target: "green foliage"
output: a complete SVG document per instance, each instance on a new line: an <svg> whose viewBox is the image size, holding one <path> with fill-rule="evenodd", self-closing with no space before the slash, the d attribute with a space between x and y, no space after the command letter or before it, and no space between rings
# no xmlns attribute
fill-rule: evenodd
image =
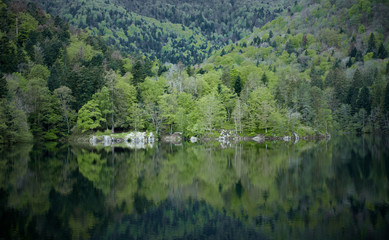
<svg viewBox="0 0 389 240"><path fill-rule="evenodd" d="M271 121L272 122L271 116L273 112L276 112L275 103L273 96L267 87L259 87L251 93L248 102L248 110L247 125L249 131L255 132L259 129L267 129L272 127Z"/></svg>
<svg viewBox="0 0 389 240"><path fill-rule="evenodd" d="M375 53L376 51L376 42L374 33L371 33L369 38L368 43L367 53L371 53L369 52Z"/></svg>
<svg viewBox="0 0 389 240"><path fill-rule="evenodd" d="M388 36L382 22L376 19L382 15L380 11L371 15L371 9L379 8L386 9L382 4L363 0L354 5L333 3L325 1L320 9L315 4L308 8L305 1L294 5L289 12L284 12L281 17L267 24L265 22L275 16L266 15L266 11L272 12L272 3L266 8L256 1L243 3L232 8L229 4L220 5L220 0L205 3L214 13L224 9L231 9L231 14L227 17L212 14L208 9L201 14L190 15L197 10L198 3L188 3L193 9L186 9L187 14L183 15L182 3L177 1L175 13L167 6L158 5L162 10L157 10L154 3L144 9L119 1L114 6L111 0L90 2L70 1L57 11L60 0L47 2L42 1L44 7L66 17L73 25L89 29L85 32L71 28L58 17L54 19L29 8L16 10L3 4L2 30L0 34L0 71L6 73L1 79L0 97L10 103L18 103L16 108L24 112L31 132L38 139L55 140L69 135L74 125L82 131L116 128L120 131L148 129L163 134L179 131L186 136L207 134L213 136L219 128L233 129L240 134L266 133L270 135L291 134L294 130L303 133L312 133L311 129L326 132L340 129L369 129L374 120L376 128L382 127L385 98L387 52L385 45ZM129 5L138 11L162 18L163 22L128 12ZM221 23L220 18L227 19L238 12L249 19L233 19L230 24ZM15 16L19 16L19 36L15 36ZM226 46L228 39L238 39L243 38L240 42ZM119 47L122 52L108 47L105 42ZM8 128L9 122L0 126L3 132ZM212 56L199 65L188 65L201 62L208 55ZM5 109L1 118L11 115ZM358 26L363 26L364 31L357 31ZM250 33L250 28L261 25ZM305 14L291 15L300 11ZM102 34L102 38L91 36ZM257 6L250 9L243 6ZM222 47L221 51L211 52ZM149 12L152 7L156 12Z"/></svg>
<svg viewBox="0 0 389 240"><path fill-rule="evenodd" d="M262 83L266 86L268 85L268 79L266 73L264 72L261 79Z"/></svg>
<svg viewBox="0 0 389 240"><path fill-rule="evenodd" d="M338 47L339 45L340 40L341 36L337 33L337 31L333 29L326 28L320 33L320 37L324 43L331 47L332 46Z"/></svg>
<svg viewBox="0 0 389 240"><path fill-rule="evenodd" d="M8 92L7 82L4 75L1 72L0 74L0 99L5 98L7 96Z"/></svg>
<svg viewBox="0 0 389 240"><path fill-rule="evenodd" d="M363 61L366 62L372 59L373 59L374 55L374 53L373 52L369 52L364 56L363 57Z"/></svg>
<svg viewBox="0 0 389 240"><path fill-rule="evenodd" d="M17 36L19 41L25 42L28 38L29 33L36 30L38 26L38 21L33 17L29 14L24 12L19 12L16 17L17 19L18 36Z"/></svg>
<svg viewBox="0 0 389 240"><path fill-rule="evenodd" d="M32 135L29 129L26 114L22 110L17 108L15 102L9 102L4 99L0 99L0 143L9 143L24 142L28 142L32 140Z"/></svg>
<svg viewBox="0 0 389 240"><path fill-rule="evenodd" d="M77 60L90 61L94 55L95 55L99 52L94 50L92 46L86 43L81 39L73 35L71 39L70 45L67 47L66 51L70 60L73 61Z"/></svg>
<svg viewBox="0 0 389 240"><path fill-rule="evenodd" d="M387 51L384 46L382 42L378 50L377 55L378 58L384 59L388 57L388 55Z"/></svg>
<svg viewBox="0 0 389 240"><path fill-rule="evenodd" d="M130 127L136 131L138 131L144 128L145 120L145 113L144 109L141 108L138 103L132 103L134 104L130 105L130 114L131 115L127 116L127 119L130 123Z"/></svg>
<svg viewBox="0 0 389 240"><path fill-rule="evenodd" d="M110 93L107 87L104 86L100 91L93 95L93 100L95 101L99 108L101 114L104 118L105 119L106 129L108 129L108 123L110 116L108 115L112 113L113 102L110 96Z"/></svg>
<svg viewBox="0 0 389 240"><path fill-rule="evenodd" d="M32 67L28 76L29 79L41 79L45 82L47 82L48 78L49 78L50 72L47 68L48 67L44 66L38 64Z"/></svg>
<svg viewBox="0 0 389 240"><path fill-rule="evenodd" d="M385 90L384 100L383 109L385 113L389 113L389 84L387 84Z"/></svg>
<svg viewBox="0 0 389 240"><path fill-rule="evenodd" d="M359 94L358 100L357 103L358 108L361 109L363 108L366 112L368 114L370 114L371 110L371 99L369 90L365 85L361 90Z"/></svg>
<svg viewBox="0 0 389 240"><path fill-rule="evenodd" d="M136 102L137 98L137 93L136 89L130 82L130 77L123 76L125 77L119 77L117 80L114 91L114 101L113 105L114 107L115 123L115 127L120 128L129 128L129 123L126 118L131 114L130 110L132 105Z"/></svg>
<svg viewBox="0 0 389 240"><path fill-rule="evenodd" d="M358 29L358 32L361 33L365 33L365 27L362 23Z"/></svg>
<svg viewBox="0 0 389 240"><path fill-rule="evenodd" d="M66 123L67 131L68 136L70 134L70 130L73 124L75 117L75 111L71 109L71 105L75 102L73 95L72 97L72 90L65 86L61 86L63 87L58 88L54 91L54 95L58 98L62 113L61 115L63 120Z"/></svg>
<svg viewBox="0 0 389 240"><path fill-rule="evenodd" d="M235 81L234 86L235 93L236 93L239 97L242 90L242 85L240 76L238 75Z"/></svg>
<svg viewBox="0 0 389 240"><path fill-rule="evenodd" d="M99 108L99 106L96 100L90 100L80 109L78 113L77 126L82 132L84 132L101 128L101 124L105 122L106 122L106 120L103 116Z"/></svg>
<svg viewBox="0 0 389 240"><path fill-rule="evenodd" d="M197 130L199 133L210 132L216 127L221 127L223 122L225 119L225 110L220 100L213 94L209 94L199 99L198 104L199 113L199 118L197 122Z"/></svg>

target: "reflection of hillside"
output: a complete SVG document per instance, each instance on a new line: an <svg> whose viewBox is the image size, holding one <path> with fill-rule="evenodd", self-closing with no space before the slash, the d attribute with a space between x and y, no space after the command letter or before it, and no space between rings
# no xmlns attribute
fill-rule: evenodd
<svg viewBox="0 0 389 240"><path fill-rule="evenodd" d="M144 152L128 155L124 166L120 167L120 175L126 172L126 176L131 179L132 184L121 184L114 186L116 194L117 206L122 205L125 201L127 207L131 204L131 200L141 196L158 206L166 200L183 205L189 199L194 199L205 202L214 208L225 212L230 216L239 216L242 220L253 223L262 222L260 229L269 233L277 229L282 233L281 229L288 226L293 228L292 235L298 236L305 228L321 230L321 224L318 220L323 216L327 218L347 214L349 204L359 205L361 193L371 198L370 204L386 201L387 197L379 183L388 181L379 177L375 180L367 178L371 172L372 165L376 165L377 170L381 169L380 164L371 162L371 153L367 152L373 145L367 145L363 146L363 142L355 142L353 137L329 143L309 144L304 144L293 146L282 144L275 146L270 150L258 145L239 145L234 148L226 149L221 149L217 147L199 145L168 148L161 148L152 153ZM366 177L360 179L354 175L361 174ZM345 225L350 224L352 220L348 219ZM355 163L356 155L360 159ZM356 198L357 203L350 200ZM279 224L274 225L276 219ZM337 194L342 195L336 199ZM382 196L377 199L377 194ZM348 169L348 173L342 172ZM334 231L338 228L334 225ZM356 183L352 181L362 181Z"/></svg>
<svg viewBox="0 0 389 240"><path fill-rule="evenodd" d="M165 236L160 224L165 221L171 228L169 236L181 237L188 236L196 231L204 231L207 226L211 229L216 229L208 225L215 221L225 227L235 224L244 224L244 233L259 232L279 238L316 238L316 232L323 233L323 238L330 236L341 236L341 228L355 238L368 230L373 238L386 233L384 228L388 223L388 172L387 153L381 147L381 140L348 137L315 144L299 142L296 146L285 143L267 146L251 143L224 149L211 145L186 145L182 146L160 145L144 150L133 150L118 148L86 149L62 147L33 149L29 147L2 153L0 168L2 178L1 189L7 192L7 206L18 211L24 210L32 221L20 221L21 226L48 223L56 219L65 224L62 228L71 229L73 238L93 237L98 232L105 232L107 228L116 230L132 228L129 233L139 236ZM49 235L55 233L37 228L36 231ZM124 231L120 236L127 236Z"/></svg>

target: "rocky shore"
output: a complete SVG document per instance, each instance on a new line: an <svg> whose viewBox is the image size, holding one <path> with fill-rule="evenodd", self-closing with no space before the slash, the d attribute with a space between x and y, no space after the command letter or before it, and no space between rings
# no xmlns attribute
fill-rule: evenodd
<svg viewBox="0 0 389 240"><path fill-rule="evenodd" d="M170 135L162 136L160 140L163 142L175 144L179 144L184 141L188 141L193 143L200 142L215 141L220 142L221 145L226 146L236 142L245 141L251 141L259 143L263 143L267 141L280 141L296 143L301 140L316 140L330 138L330 135L299 136L296 132L289 136L265 136L264 134L260 134L253 136L241 136L236 134L235 131L222 129L218 132L218 136L208 137L204 136L200 137L193 136L187 139L184 138L180 132L176 132ZM153 145L158 139L153 132L145 133L147 132L127 132L123 133L119 133L106 135L94 135L80 136L71 138L71 142L78 143L88 144L92 146L102 146L121 145L132 148L139 149L143 149L147 147L152 147Z"/></svg>

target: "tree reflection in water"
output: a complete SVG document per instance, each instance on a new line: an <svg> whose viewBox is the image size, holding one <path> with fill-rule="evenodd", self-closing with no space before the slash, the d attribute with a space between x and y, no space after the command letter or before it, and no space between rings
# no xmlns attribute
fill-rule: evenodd
<svg viewBox="0 0 389 240"><path fill-rule="evenodd" d="M271 143L261 144L245 142L224 149L216 143L172 145L157 145L143 149L135 149L106 147L86 148L55 144L39 146L23 145L2 148L0 156L1 238L46 239L85 239L89 238L106 239L124 238L215 239L313 238L318 239L383 238L388 236L389 164L388 141L375 137L341 137L327 142Z"/></svg>

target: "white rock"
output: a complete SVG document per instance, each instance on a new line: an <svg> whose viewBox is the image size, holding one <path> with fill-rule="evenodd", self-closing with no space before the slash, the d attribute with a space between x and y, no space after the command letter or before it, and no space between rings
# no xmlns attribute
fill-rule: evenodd
<svg viewBox="0 0 389 240"><path fill-rule="evenodd" d="M107 146L111 145L112 141L111 137L109 136L104 136L104 146Z"/></svg>
<svg viewBox="0 0 389 240"><path fill-rule="evenodd" d="M92 136L89 140L90 144L94 146L96 146L96 141L97 143L96 136Z"/></svg>

